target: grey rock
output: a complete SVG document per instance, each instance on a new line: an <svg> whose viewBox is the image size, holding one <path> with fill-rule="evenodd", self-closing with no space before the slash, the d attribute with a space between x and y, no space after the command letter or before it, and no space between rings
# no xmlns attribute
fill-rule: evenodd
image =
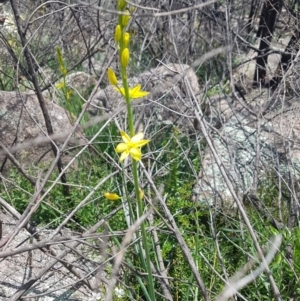
<svg viewBox="0 0 300 301"><path fill-rule="evenodd" d="M0 112L0 139L4 146L8 148L39 137L45 137L47 133L43 115L36 95L32 93L27 93L5 92L1 91L0 94L1 103ZM39 162L48 162L54 158L50 144L46 143L38 146L33 146L29 149L18 150L14 155L21 164L27 167L38 163ZM72 125L66 112L63 108L47 100L45 100L50 117L54 133L60 133L71 129ZM0 165L3 161L4 157L3 154L0 158Z"/></svg>
<svg viewBox="0 0 300 301"><path fill-rule="evenodd" d="M226 98L210 99L211 108L209 121L214 119L211 117L223 118L221 129L214 128L212 123L208 129L212 128L210 132L213 144L229 179L240 199L245 195L255 190L266 181L268 174L272 173L286 179L291 173L297 180L300 167L300 131L300 120L299 113L300 107L297 103L297 98L286 100L281 99L267 114L254 116L237 101L230 101ZM193 200L212 206L223 207L235 207L234 200L221 173L218 165L208 146L203 157L202 166L198 181L193 190ZM256 99L263 107L270 98ZM247 106L253 110L259 113L259 106Z"/></svg>
<svg viewBox="0 0 300 301"><path fill-rule="evenodd" d="M103 293L100 292L105 290L105 284L109 280L103 268L99 274L99 268L103 259L101 255L93 249L84 244L80 244L76 249L69 249L70 243L58 243L51 246L57 255L66 250L70 250L67 255L62 259L77 270L76 271L82 275L92 283L98 283L92 290L85 285L67 269L59 261L34 283L29 290L25 293L26 297L31 297L27 300L54 301L74 300L79 301L96 301L103 300ZM0 259L0 300L8 300L26 283L31 279L34 279L49 263L53 258L46 248L41 249L36 249ZM19 233L14 239L7 250L12 250L21 246L26 247L31 246L39 241L49 239L53 232L53 230L37 229L40 240L32 237L25 229L21 229ZM3 224L3 237L9 236L14 230L17 221L9 215L0 211L0 219ZM53 239L65 238L65 241L77 235L68 229L63 229L60 234ZM98 278L95 282L95 274Z"/></svg>

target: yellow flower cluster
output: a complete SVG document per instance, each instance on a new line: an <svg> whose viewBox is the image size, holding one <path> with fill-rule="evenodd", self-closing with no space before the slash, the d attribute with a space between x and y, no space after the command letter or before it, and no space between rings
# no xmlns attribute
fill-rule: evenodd
<svg viewBox="0 0 300 301"><path fill-rule="evenodd" d="M115 72L110 68L108 68L107 73L109 81L111 85L115 86L115 89L125 98L126 96L124 87L119 87L118 85L118 81ZM146 96L150 93L149 92L141 90L141 86L140 84L132 88L129 88L129 95L130 99L134 99L141 98ZM122 53L121 59L121 63L125 68L128 64L129 58L129 51L126 47ZM127 32L128 36L130 35Z"/></svg>
<svg viewBox="0 0 300 301"><path fill-rule="evenodd" d="M117 9L123 12L123 14L119 16L119 19L118 24L115 29L115 36L114 34L115 41L118 47L121 60L121 66L125 68L127 67L129 60L129 52L128 45L130 40L130 36L128 32L126 32L126 27L131 17L129 12L126 8L126 2L124 1L118 1Z"/></svg>
<svg viewBox="0 0 300 301"><path fill-rule="evenodd" d="M116 90L125 98L126 96L124 87L118 87L118 82L116 76L114 72L111 68L108 68L107 72L109 81L112 85L114 85ZM130 99L135 99L144 97L148 95L149 93L149 92L141 90L141 86L139 83L138 85L131 89L132 88L127 89L129 90L129 95Z"/></svg>
<svg viewBox="0 0 300 301"><path fill-rule="evenodd" d="M124 87L119 87L117 78L115 72L109 67L107 71L107 74L110 84L114 86L117 91L124 97L128 105L130 105L130 100L140 98L147 96L149 92L141 90L141 85L139 84L133 88L129 88L127 82L126 69L128 65L130 58L129 46L130 38L130 34L125 30L131 17L128 9L126 9L127 4L125 0L118 0L117 5L117 10L123 13L119 15L118 24L115 29L114 37L119 53L121 68L123 83ZM131 156L135 161L141 161L142 155L140 148L145 145L150 141L148 140L143 140L144 134L139 132L136 136L132 133L135 132L131 130L132 138L127 134L122 131L120 132L123 142L118 144L116 148L116 152L121 153L120 161L123 161L127 156ZM132 118L130 116L129 118L132 124L133 124Z"/></svg>
<svg viewBox="0 0 300 301"><path fill-rule="evenodd" d="M119 50L120 61L121 63L121 67L126 68L128 65L130 58L130 53L128 48L130 40L130 34L126 31L126 27L131 17L130 16L129 10L125 9L127 4L125 0L118 0L117 9L124 14L120 15L118 24L115 29L114 39L116 43ZM118 83L117 78L114 71L109 67L107 72L109 81L123 97L126 97L124 87L118 87ZM141 90L141 85L137 85L137 86L133 88L129 88L129 95L130 99L142 98L142 97L146 96L150 93Z"/></svg>

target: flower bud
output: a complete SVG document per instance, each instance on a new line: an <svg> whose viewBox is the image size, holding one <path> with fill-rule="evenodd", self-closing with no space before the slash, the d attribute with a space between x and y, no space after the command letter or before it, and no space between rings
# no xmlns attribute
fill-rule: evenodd
<svg viewBox="0 0 300 301"><path fill-rule="evenodd" d="M104 195L105 198L111 201L114 201L120 199L120 196L115 193L113 193L105 192Z"/></svg>
<svg viewBox="0 0 300 301"><path fill-rule="evenodd" d="M69 100L73 93L72 90L68 90L66 94L67 101L68 100ZM71 114L72 114L72 113L71 112ZM73 115L74 117L74 114ZM71 117L72 117L72 116L71 115ZM76 121L76 118L75 119Z"/></svg>
<svg viewBox="0 0 300 301"><path fill-rule="evenodd" d="M123 27L127 26L128 22L130 19L131 18L128 10L127 9L125 13L127 14L122 15L122 25Z"/></svg>
<svg viewBox="0 0 300 301"><path fill-rule="evenodd" d="M114 38L117 43L121 38L122 33L121 26L119 25L117 25L115 31L115 33Z"/></svg>
<svg viewBox="0 0 300 301"><path fill-rule="evenodd" d="M126 1L124 0L118 0L117 3L117 10L122 10L120 11L124 10L124 9L126 6Z"/></svg>
<svg viewBox="0 0 300 301"><path fill-rule="evenodd" d="M60 65L59 67L60 71L61 72L63 76L67 76L68 72L66 68L64 66Z"/></svg>
<svg viewBox="0 0 300 301"><path fill-rule="evenodd" d="M112 85L117 86L118 83L117 80L116 76L114 72L111 68L108 68L107 73L109 81Z"/></svg>
<svg viewBox="0 0 300 301"><path fill-rule="evenodd" d="M130 37L130 35L127 31L123 36L123 47L126 48L127 48L129 43Z"/></svg>
<svg viewBox="0 0 300 301"><path fill-rule="evenodd" d="M126 68L128 64L129 60L129 50L130 49L126 48L122 51L121 58L121 63L124 68Z"/></svg>
<svg viewBox="0 0 300 301"><path fill-rule="evenodd" d="M144 193L142 189L140 187L139 190L139 196L141 201L144 197Z"/></svg>

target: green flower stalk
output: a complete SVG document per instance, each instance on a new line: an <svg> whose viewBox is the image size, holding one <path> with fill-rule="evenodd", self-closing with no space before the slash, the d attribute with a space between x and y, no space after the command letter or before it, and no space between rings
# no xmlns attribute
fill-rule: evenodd
<svg viewBox="0 0 300 301"><path fill-rule="evenodd" d="M131 102L134 99L141 98L147 96L149 92L141 90L141 85L139 84L132 88L129 87L127 77L127 69L130 59L130 52L129 48L130 40L130 35L125 28L129 26L129 22L131 18L130 13L134 11L134 9L126 9L127 4L125 0L117 0L117 10L123 13L118 16L118 23L115 29L114 38L119 54L120 66L122 82L122 86L119 88L117 77L114 71L110 68L107 69L108 80L124 98L126 103L127 108L129 135L124 131L120 132L123 141L116 146L116 152L121 154L119 161L122 162L125 158L130 157L132 158L132 169L136 200L137 198L137 210L136 219L143 215L144 211L143 199L144 195L139 185L138 170L137 166L138 162L142 160L142 156L141 147L149 143L149 140L144 139L144 133L135 134L134 125L134 119ZM151 266L149 246L147 238L145 223L141 224L142 245L138 243L139 252L141 263L146 271L147 273L147 280L148 300L155 301L155 292ZM109 199L117 199L117 196L108 193L104 196ZM132 209L129 209L131 216L136 217ZM129 208L132 208L129 200Z"/></svg>

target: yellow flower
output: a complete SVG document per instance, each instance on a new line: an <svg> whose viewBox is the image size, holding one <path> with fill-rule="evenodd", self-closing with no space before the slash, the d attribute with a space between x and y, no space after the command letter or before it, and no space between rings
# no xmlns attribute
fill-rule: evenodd
<svg viewBox="0 0 300 301"><path fill-rule="evenodd" d="M131 18L128 10L127 9L125 13L127 14L122 15L122 26L125 27L128 23L128 22L130 19Z"/></svg>
<svg viewBox="0 0 300 301"><path fill-rule="evenodd" d="M65 85L64 81L59 82L57 85L56 83L56 88L59 89L61 89L65 87Z"/></svg>
<svg viewBox="0 0 300 301"><path fill-rule="evenodd" d="M130 37L130 35L127 31L123 36L123 45L126 49L129 43Z"/></svg>
<svg viewBox="0 0 300 301"><path fill-rule="evenodd" d="M112 201L120 199L120 196L115 193L113 193L105 192L104 195L106 199L107 197L107 199Z"/></svg>
<svg viewBox="0 0 300 301"><path fill-rule="evenodd" d="M126 48L122 51L121 58L121 62L122 66L126 68L128 64L129 60L129 50L130 49Z"/></svg>
<svg viewBox="0 0 300 301"><path fill-rule="evenodd" d="M121 26L119 25L117 25L115 31L115 33L114 38L117 43L121 38L122 33Z"/></svg>
<svg viewBox="0 0 300 301"><path fill-rule="evenodd" d="M131 99L135 99L144 97L148 95L149 93L149 92L141 90L141 84L140 84L135 87L131 89L130 87L129 90L129 95ZM125 97L125 91L124 87L120 87L122 88L114 88L118 91Z"/></svg>
<svg viewBox="0 0 300 301"><path fill-rule="evenodd" d="M72 90L68 90L67 94L66 95L67 100L69 100L72 95L73 91L72 93Z"/></svg>
<svg viewBox="0 0 300 301"><path fill-rule="evenodd" d="M108 68L107 73L109 81L112 85L117 86L117 80L116 76L114 72L111 68Z"/></svg>
<svg viewBox="0 0 300 301"><path fill-rule="evenodd" d="M120 162L122 162L126 157L130 155L134 160L139 161L141 160L142 154L140 148L148 143L149 143L150 140L143 140L144 136L142 132L137 134L131 138L130 137L129 135L122 131L120 131L121 136L124 142L118 144L116 148L116 152L118 153L122 153L120 157Z"/></svg>

